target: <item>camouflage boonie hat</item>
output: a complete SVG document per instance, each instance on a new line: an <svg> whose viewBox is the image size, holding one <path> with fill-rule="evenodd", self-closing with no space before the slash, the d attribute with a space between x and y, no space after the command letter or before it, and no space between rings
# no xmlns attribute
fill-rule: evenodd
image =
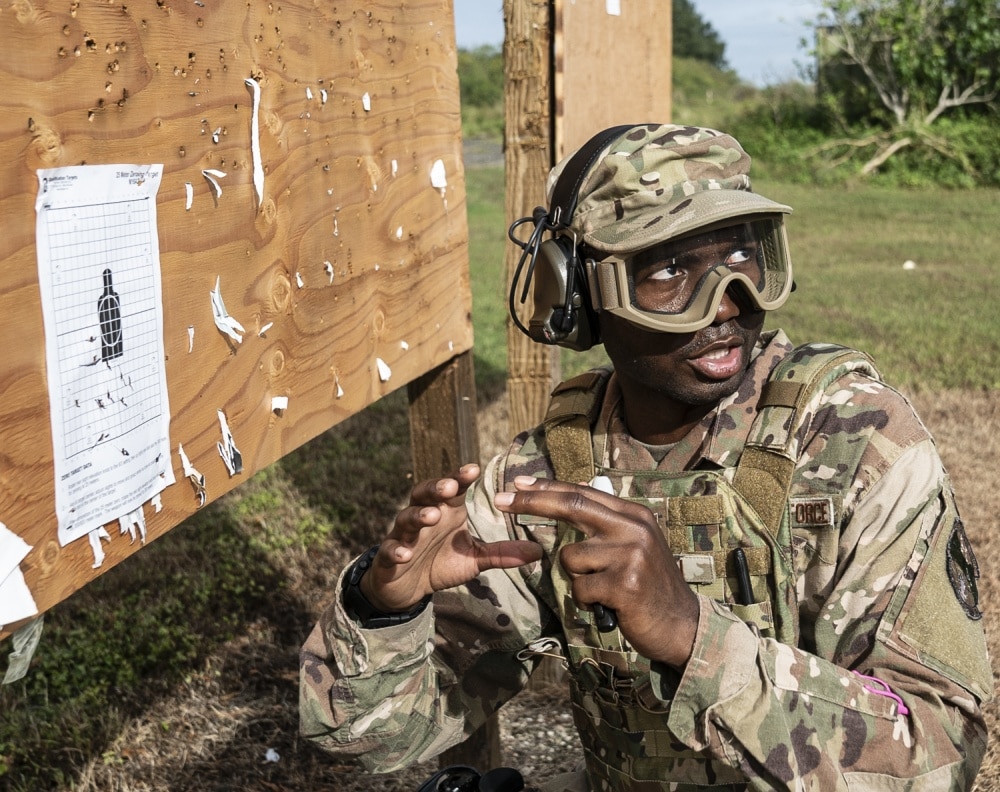
<svg viewBox="0 0 1000 792"><path fill-rule="evenodd" d="M749 174L751 159L734 137L712 129L675 125L638 125L626 131L595 158L593 165L581 183L577 206L569 226L582 242L599 251L611 254L635 252L710 224L741 216L791 213L791 208L752 192ZM548 183L549 196L568 161L568 156L552 169Z"/></svg>

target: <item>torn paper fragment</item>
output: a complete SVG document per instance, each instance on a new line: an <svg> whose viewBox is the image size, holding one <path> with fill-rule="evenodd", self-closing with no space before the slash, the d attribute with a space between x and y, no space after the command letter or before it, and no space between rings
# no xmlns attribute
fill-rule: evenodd
<svg viewBox="0 0 1000 792"><path fill-rule="evenodd" d="M403 235L403 228L402 226L398 226L396 230L396 236L397 240L398 240L402 239Z"/></svg>
<svg viewBox="0 0 1000 792"><path fill-rule="evenodd" d="M262 326L259 331L257 336L264 337L265 333L273 327L273 322L269 322Z"/></svg>
<svg viewBox="0 0 1000 792"><path fill-rule="evenodd" d="M193 345L194 341L195 329L193 325L189 325L187 329L189 340L189 353L193 352Z"/></svg>
<svg viewBox="0 0 1000 792"><path fill-rule="evenodd" d="M271 401L271 410L276 413L280 414L287 409L288 403L288 396L274 396Z"/></svg>
<svg viewBox="0 0 1000 792"><path fill-rule="evenodd" d="M144 545L146 538L146 523L141 505L139 508L122 517L119 518L119 527L121 536L128 533L130 537L130 542L134 542L138 533L140 539L140 543Z"/></svg>
<svg viewBox="0 0 1000 792"><path fill-rule="evenodd" d="M102 566L105 558L105 553L101 544L102 540L110 542L111 538L103 526L88 532L88 538L94 557L93 569L97 569Z"/></svg>
<svg viewBox="0 0 1000 792"><path fill-rule="evenodd" d="M326 89L321 89L320 94L321 92L321 104L325 105L327 98L328 94Z"/></svg>
<svg viewBox="0 0 1000 792"><path fill-rule="evenodd" d="M8 657L8 667L2 684L11 684L23 678L26 674L41 638L44 617L40 616L23 625L12 634L12 643L13 649Z"/></svg>
<svg viewBox="0 0 1000 792"><path fill-rule="evenodd" d="M306 98L311 101L313 98L313 94L311 88L312 87L307 86L305 90L306 90Z"/></svg>
<svg viewBox="0 0 1000 792"><path fill-rule="evenodd" d="M216 200L222 196L222 188L217 180L226 177L226 173L216 169L202 169L202 174L211 187Z"/></svg>
<svg viewBox="0 0 1000 792"><path fill-rule="evenodd" d="M621 16L621 0L606 0L606 11L608 15L617 16Z"/></svg>
<svg viewBox="0 0 1000 792"><path fill-rule="evenodd" d="M400 342L400 347L405 351L409 349L409 345L407 341L404 340Z"/></svg>
<svg viewBox="0 0 1000 792"><path fill-rule="evenodd" d="M260 86L256 81L250 78L245 78L245 84L250 88L253 98L251 129L251 145L253 168L253 179L257 200L257 206L260 207L263 201L264 187L264 175L261 156L260 141L259 111L260 101Z"/></svg>
<svg viewBox="0 0 1000 792"><path fill-rule="evenodd" d="M297 285L300 289L304 287L304 282L299 272L296 272L295 276Z"/></svg>
<svg viewBox="0 0 1000 792"><path fill-rule="evenodd" d="M38 610L20 569L20 564L33 548L0 521L0 626L12 623L36 614Z"/></svg>
<svg viewBox="0 0 1000 792"><path fill-rule="evenodd" d="M215 323L219 330L228 335L239 343L242 343L242 334L246 332L243 326L234 318L230 316L227 311L221 294L220 283L221 278L219 275L214 291L210 292L214 319Z"/></svg>
<svg viewBox="0 0 1000 792"><path fill-rule="evenodd" d="M160 513L163 507L162 504L161 494L159 493L153 497L150 502L154 509L154 513Z"/></svg>
<svg viewBox="0 0 1000 792"><path fill-rule="evenodd" d="M367 112L371 110L371 98L368 92L365 92L362 98L362 103L363 109Z"/></svg>
<svg viewBox="0 0 1000 792"><path fill-rule="evenodd" d="M330 284L332 284L334 279L334 271L331 261L324 261L324 268L328 275Z"/></svg>
<svg viewBox="0 0 1000 792"><path fill-rule="evenodd" d="M185 182L186 199L185 204L185 210L190 212L193 202L193 186L191 182Z"/></svg>
<svg viewBox="0 0 1000 792"><path fill-rule="evenodd" d="M219 452L226 466L230 476L242 473L243 466L241 454L235 444L234 439L227 422L226 417L222 410L217 410L218 414L222 436L222 441L217 444Z"/></svg>
<svg viewBox="0 0 1000 792"><path fill-rule="evenodd" d="M391 159L391 174L394 178L398 172L398 163L396 159Z"/></svg>
<svg viewBox="0 0 1000 792"><path fill-rule="evenodd" d="M207 499L207 495L205 478L190 462L181 444L178 444L178 452L181 459L184 475L188 478L191 483L199 502L199 508L205 505Z"/></svg>
<svg viewBox="0 0 1000 792"><path fill-rule="evenodd" d="M214 144L218 144L220 140L220 137L222 130L220 126L213 131L212 135L212 139Z"/></svg>
<svg viewBox="0 0 1000 792"><path fill-rule="evenodd" d="M380 380L383 382L387 382L391 376L391 369L381 358L377 358L376 363Z"/></svg>

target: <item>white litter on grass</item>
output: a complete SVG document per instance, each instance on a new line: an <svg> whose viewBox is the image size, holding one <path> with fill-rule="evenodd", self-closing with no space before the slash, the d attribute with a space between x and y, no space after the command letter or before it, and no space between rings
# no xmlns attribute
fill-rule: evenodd
<svg viewBox="0 0 1000 792"><path fill-rule="evenodd" d="M901 267L905 270L914 270L917 266L915 262L911 260L906 260Z"/></svg>
<svg viewBox="0 0 1000 792"><path fill-rule="evenodd" d="M272 748L268 748L266 752L265 751L264 761L270 763L276 763L280 761L280 756L276 750Z"/></svg>

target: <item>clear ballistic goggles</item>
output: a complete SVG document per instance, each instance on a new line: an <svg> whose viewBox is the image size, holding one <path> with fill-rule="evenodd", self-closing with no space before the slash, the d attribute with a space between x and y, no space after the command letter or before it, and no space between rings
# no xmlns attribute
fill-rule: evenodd
<svg viewBox="0 0 1000 792"><path fill-rule="evenodd" d="M727 290L737 290L736 301L747 299L758 310L774 310L784 303L793 287L791 264L782 216L768 216L706 229L684 237L670 240L625 258L610 257L600 261L587 261L595 307L618 315L634 324L658 332L692 332L712 324Z"/></svg>

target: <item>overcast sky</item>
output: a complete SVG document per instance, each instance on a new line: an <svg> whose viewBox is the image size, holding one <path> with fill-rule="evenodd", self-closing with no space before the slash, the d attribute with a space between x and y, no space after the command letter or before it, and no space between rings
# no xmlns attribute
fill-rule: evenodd
<svg viewBox="0 0 1000 792"><path fill-rule="evenodd" d="M772 84L796 78L800 75L797 64L809 62L809 55L800 45L801 38L811 38L811 32L804 22L816 18L821 0L693 0L693 4L701 17L711 24L726 44L726 58L730 66L744 79L757 85ZM502 0L454 0L458 46L470 48L483 44L501 45L503 37ZM625 8L630 0L618 0Z"/></svg>

